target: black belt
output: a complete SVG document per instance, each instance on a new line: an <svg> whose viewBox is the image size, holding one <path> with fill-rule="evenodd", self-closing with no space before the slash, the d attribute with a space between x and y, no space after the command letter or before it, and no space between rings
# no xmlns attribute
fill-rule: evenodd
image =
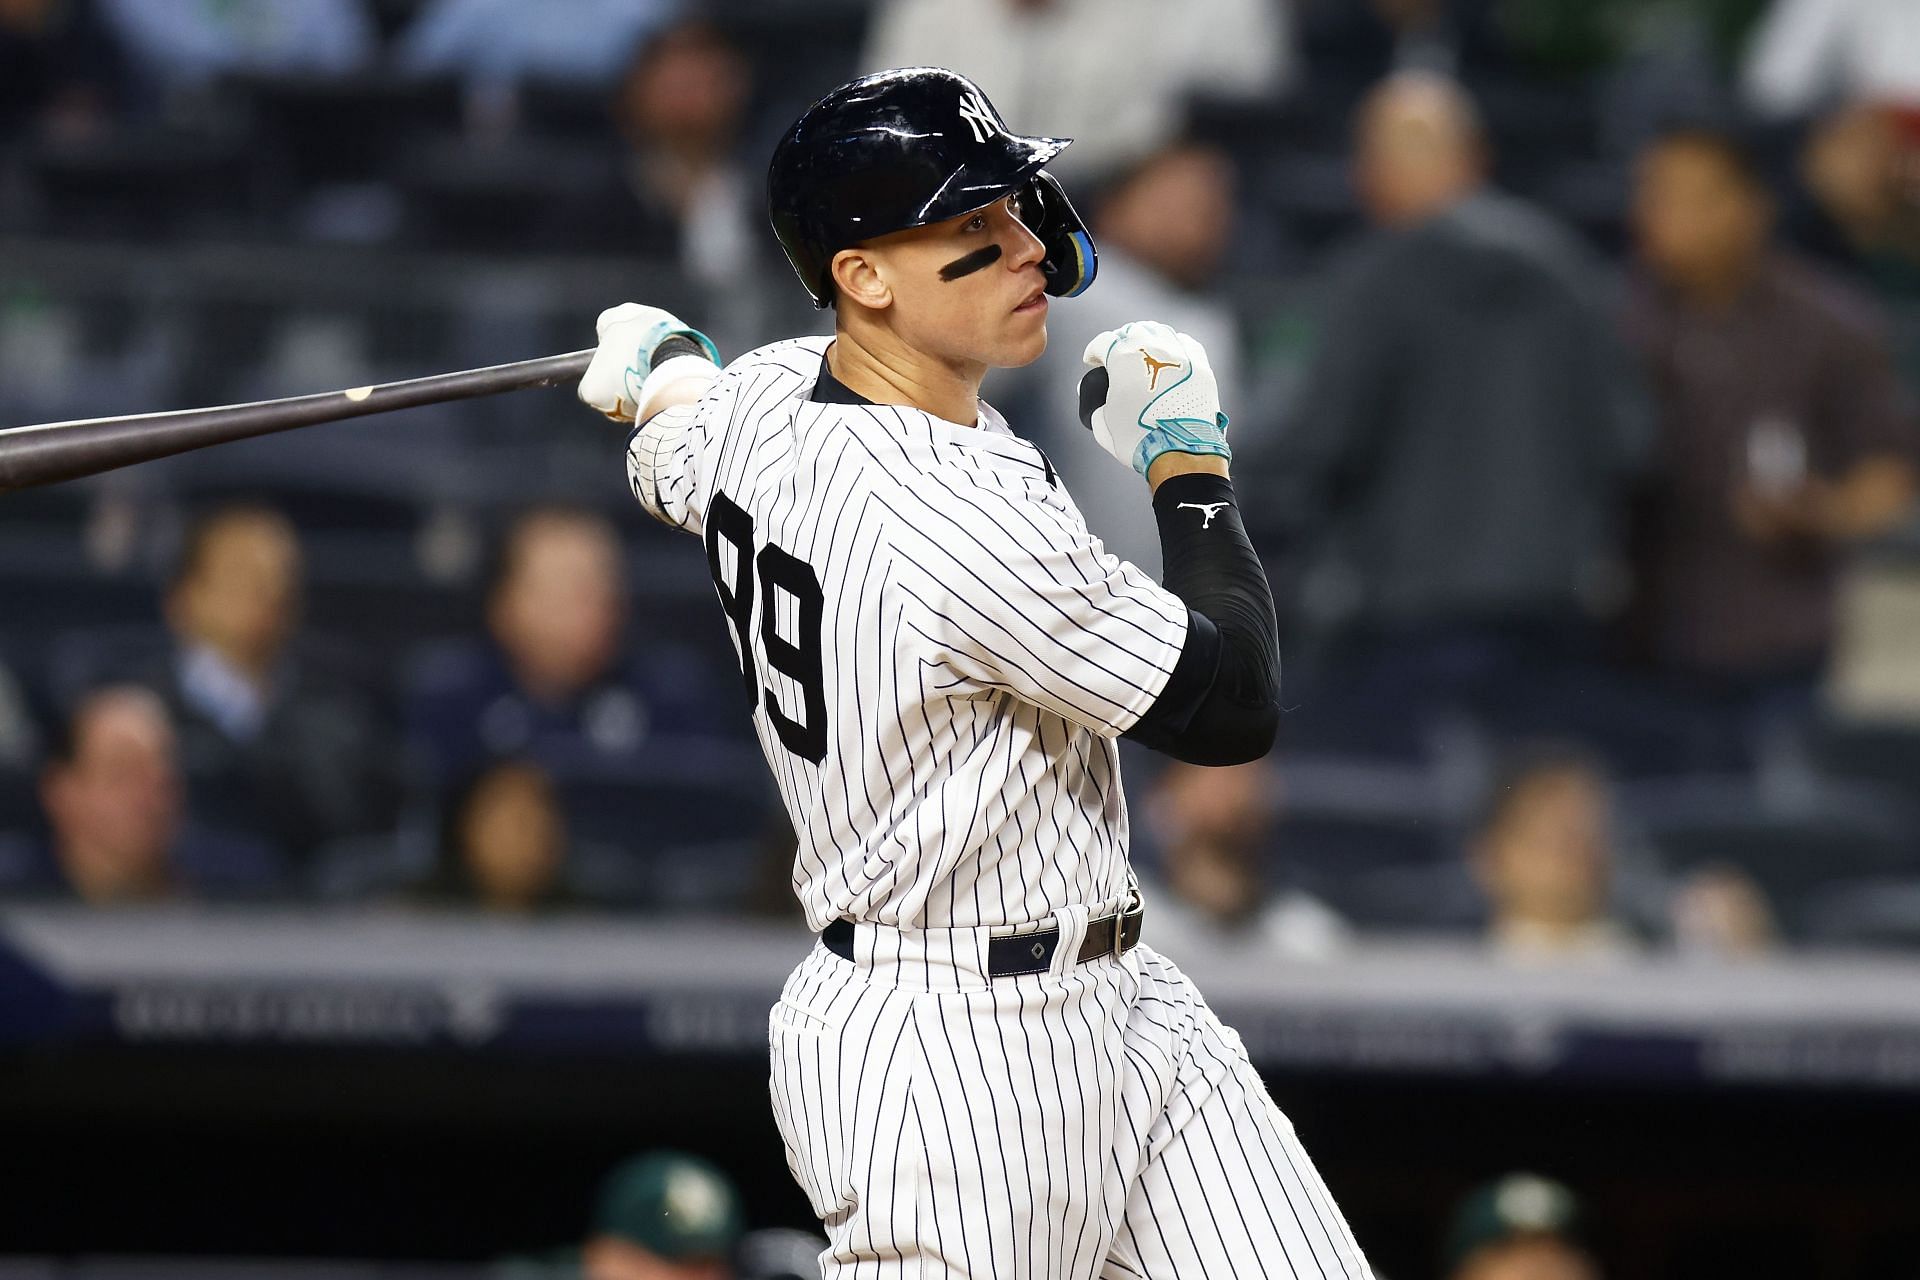
<svg viewBox="0 0 1920 1280"><path fill-rule="evenodd" d="M988 974L992 979L1045 972L1050 969L1061 933L1056 929L990 938L987 947ZM1143 911L1137 896L1129 907L1120 912L1089 921L1076 963L1084 963L1103 956L1119 957L1134 948L1141 939ZM853 960L855 927L851 920L839 919L829 924L819 935L824 946L844 959Z"/></svg>

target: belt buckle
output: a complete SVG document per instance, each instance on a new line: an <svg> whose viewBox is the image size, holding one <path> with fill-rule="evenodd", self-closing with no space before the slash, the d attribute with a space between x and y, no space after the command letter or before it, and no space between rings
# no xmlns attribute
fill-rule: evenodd
<svg viewBox="0 0 1920 1280"><path fill-rule="evenodd" d="M1110 956L1116 960L1122 958L1126 950L1126 923L1129 917L1142 910L1142 901L1137 885L1130 888L1130 900L1117 911L1113 918L1113 934L1110 947Z"/></svg>

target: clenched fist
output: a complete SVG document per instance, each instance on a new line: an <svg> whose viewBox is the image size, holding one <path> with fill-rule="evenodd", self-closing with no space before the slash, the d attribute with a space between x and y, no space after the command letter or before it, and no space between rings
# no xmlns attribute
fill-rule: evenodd
<svg viewBox="0 0 1920 1280"><path fill-rule="evenodd" d="M632 422L642 401L641 387L651 371L654 353L665 339L678 335L694 339L717 365L719 354L710 340L663 309L635 303L625 303L602 312L596 322L599 345L577 388L578 399L616 421Z"/></svg>
<svg viewBox="0 0 1920 1280"><path fill-rule="evenodd" d="M1080 383L1080 416L1105 450L1144 476L1154 459L1168 451L1231 457L1225 437L1227 417L1219 408L1217 384L1204 350L1196 340L1161 323L1143 320L1100 334L1089 343L1082 359L1091 367Z"/></svg>

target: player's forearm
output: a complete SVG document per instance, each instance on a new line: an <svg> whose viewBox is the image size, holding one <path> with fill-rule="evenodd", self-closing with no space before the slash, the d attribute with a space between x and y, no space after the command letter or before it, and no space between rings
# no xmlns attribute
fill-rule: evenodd
<svg viewBox="0 0 1920 1280"><path fill-rule="evenodd" d="M1155 488L1153 508L1161 531L1165 586L1190 607L1188 643L1159 700L1127 736L1189 763L1223 765L1264 757L1277 734L1280 667L1276 611L1267 578L1241 523L1230 481L1212 468L1164 476Z"/></svg>
<svg viewBox="0 0 1920 1280"><path fill-rule="evenodd" d="M686 499L690 491L685 466L686 438L692 421L689 410L709 390L718 371L711 358L711 348L690 336L675 334L660 342L647 357L647 374L631 390L635 425L627 446L626 467L631 493L651 515L669 525L698 532Z"/></svg>

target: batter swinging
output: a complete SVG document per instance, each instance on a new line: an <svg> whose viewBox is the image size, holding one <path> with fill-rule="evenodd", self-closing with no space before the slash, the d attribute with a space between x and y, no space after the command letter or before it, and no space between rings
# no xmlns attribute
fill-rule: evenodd
<svg viewBox="0 0 1920 1280"><path fill-rule="evenodd" d="M605 312L581 399L637 425L626 459L634 496L656 517L701 536L739 658L742 691L799 839L792 883L820 940L792 974L770 1020L772 1098L793 1171L828 1231L828 1277L1367 1277L1369 1269L1328 1192L1231 1032L1174 965L1140 942L1144 914L1127 866L1128 826L1114 740L1123 735L1195 764L1228 764L1263 756L1276 733L1279 664L1273 600L1234 503L1224 418L1205 352L1189 337L1148 321L1103 334L1086 349L1081 413L1103 446L1147 479L1164 549L1165 586L1101 550L1047 459L977 396L987 369L1028 364L1044 351L1049 297L1071 297L1093 282L1094 245L1046 165L1067 140L1013 135L974 84L951 72L922 68L864 77L804 112L774 152L769 195L774 229L815 303L837 309L834 336L775 342L720 368L710 343L663 311L630 304Z"/></svg>

